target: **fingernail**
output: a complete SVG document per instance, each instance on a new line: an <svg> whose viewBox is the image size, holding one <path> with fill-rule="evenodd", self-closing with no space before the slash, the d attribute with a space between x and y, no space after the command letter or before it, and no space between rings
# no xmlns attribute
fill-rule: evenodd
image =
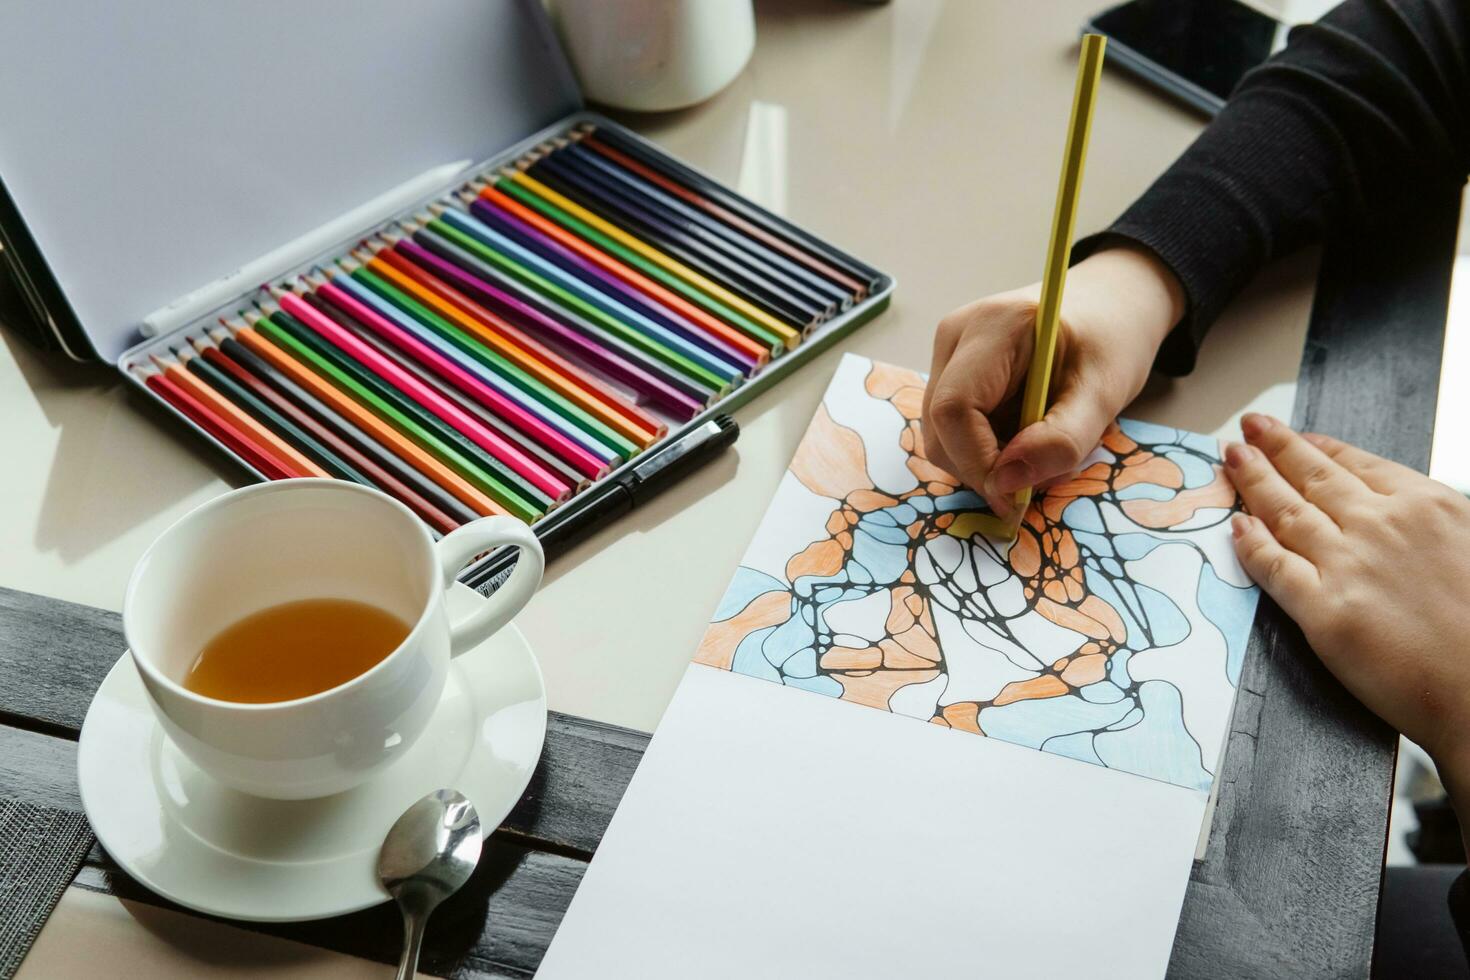
<svg viewBox="0 0 1470 980"><path fill-rule="evenodd" d="M1237 539L1242 538L1249 528L1249 519L1245 514L1237 513L1231 517L1231 527L1233 538Z"/></svg>
<svg viewBox="0 0 1470 980"><path fill-rule="evenodd" d="M1239 443L1231 442L1226 445L1224 455L1226 466L1233 469L1241 467L1247 464L1251 457L1251 448Z"/></svg>
<svg viewBox="0 0 1470 980"><path fill-rule="evenodd" d="M1243 416L1240 423L1242 433L1249 439L1257 438L1268 430L1275 421L1269 417L1259 413L1250 412Z"/></svg>
<svg viewBox="0 0 1470 980"><path fill-rule="evenodd" d="M1005 494L1011 494L1034 485L1036 481L1032 467L1027 461L1018 459L1004 463L992 472L986 482L987 492L997 496Z"/></svg>

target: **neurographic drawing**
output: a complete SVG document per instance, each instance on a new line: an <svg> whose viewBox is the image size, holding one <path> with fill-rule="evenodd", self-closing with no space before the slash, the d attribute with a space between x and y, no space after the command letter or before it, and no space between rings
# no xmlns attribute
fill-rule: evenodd
<svg viewBox="0 0 1470 980"><path fill-rule="evenodd" d="M1257 596L1234 557L1227 523L1237 497L1220 470L1218 443L1211 438L1150 424L1120 420L1073 478L1038 495L1012 544L976 532L982 500L924 458L919 422L923 377L850 355L844 360L695 656L697 662L927 722L1205 791L1217 766Z"/></svg>

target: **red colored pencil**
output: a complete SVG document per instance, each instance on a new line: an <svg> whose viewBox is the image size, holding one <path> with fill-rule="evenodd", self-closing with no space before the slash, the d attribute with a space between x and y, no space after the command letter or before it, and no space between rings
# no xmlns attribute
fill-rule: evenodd
<svg viewBox="0 0 1470 980"><path fill-rule="evenodd" d="M148 373L148 368L138 368L144 383L167 402L223 443L258 471L271 480L286 479L295 475L281 466L274 458L262 450L243 433L212 408L200 401L162 373Z"/></svg>
<svg viewBox="0 0 1470 980"><path fill-rule="evenodd" d="M431 526L443 533L454 530L459 523L377 464L260 380L251 372L216 347L196 340L194 345L205 359L229 374L258 397L269 402L273 407L341 456L371 480L376 487L403 501Z"/></svg>

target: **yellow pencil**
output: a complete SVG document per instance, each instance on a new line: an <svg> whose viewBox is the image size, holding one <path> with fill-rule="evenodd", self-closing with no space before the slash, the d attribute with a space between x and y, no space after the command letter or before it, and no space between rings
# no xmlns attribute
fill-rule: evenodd
<svg viewBox="0 0 1470 980"><path fill-rule="evenodd" d="M1046 257L1036 321L1034 345L1022 398L1019 425L1022 429L1043 419L1046 412L1049 385L1054 366L1060 311L1096 94L1103 62L1106 37L1087 33L1082 39L1076 83L1050 237ZM966 514L951 525L951 533L964 537L976 532L1009 540L1014 539L1033 495L1031 487L1017 493L1015 514L1008 522L990 515Z"/></svg>

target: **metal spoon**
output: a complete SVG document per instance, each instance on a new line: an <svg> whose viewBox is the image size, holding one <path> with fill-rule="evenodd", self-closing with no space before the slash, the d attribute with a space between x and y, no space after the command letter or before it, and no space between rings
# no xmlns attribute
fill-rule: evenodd
<svg viewBox="0 0 1470 980"><path fill-rule="evenodd" d="M408 980L415 974L426 921L433 910L471 877L481 854L483 836L477 811L463 795L451 789L440 789L409 806L390 829L379 853L378 872L382 885L398 903L404 920L405 945L396 980Z"/></svg>

